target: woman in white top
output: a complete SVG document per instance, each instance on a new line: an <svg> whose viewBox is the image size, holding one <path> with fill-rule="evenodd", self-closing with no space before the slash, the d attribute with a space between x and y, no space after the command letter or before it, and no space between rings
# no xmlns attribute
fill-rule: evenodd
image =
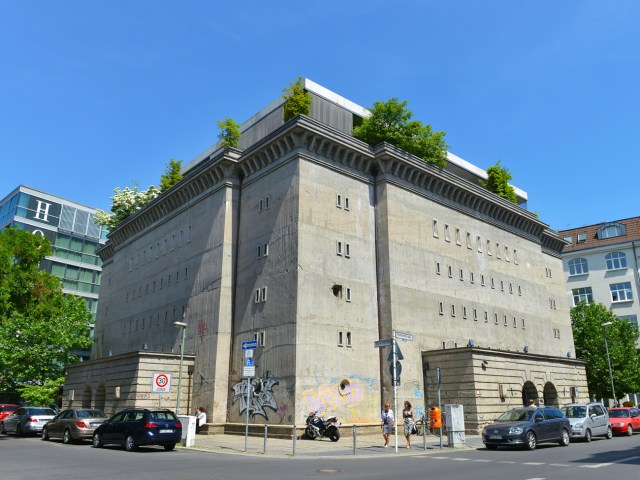
<svg viewBox="0 0 640 480"><path fill-rule="evenodd" d="M196 414L195 413L196 419L196 433L199 433L201 426L207 423L207 416L206 412L203 407L197 407Z"/></svg>
<svg viewBox="0 0 640 480"><path fill-rule="evenodd" d="M384 405L384 408L381 415L382 423L383 436L385 441L384 448L388 448L389 444L389 436L392 432L393 427L394 423L394 416L393 412L390 407L390 403L386 402Z"/></svg>

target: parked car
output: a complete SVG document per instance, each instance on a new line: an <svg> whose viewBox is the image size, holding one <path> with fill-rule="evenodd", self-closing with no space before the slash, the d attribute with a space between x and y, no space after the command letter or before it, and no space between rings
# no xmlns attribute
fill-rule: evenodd
<svg viewBox="0 0 640 480"><path fill-rule="evenodd" d="M75 408L71 408L61 412L45 424L42 430L42 440L47 440L57 438L61 438L66 445L74 441L91 440L95 429L108 418L102 411L93 409Z"/></svg>
<svg viewBox="0 0 640 480"><path fill-rule="evenodd" d="M538 443L549 442L557 442L562 446L569 446L571 426L570 422L559 409L550 407L536 408L526 407L528 408L516 408L503 413L495 422L484 427L482 433L483 442L488 450L494 450L499 446L517 446L530 450L535 449Z"/></svg>
<svg viewBox="0 0 640 480"><path fill-rule="evenodd" d="M45 423L55 417L55 412L49 408L37 407L20 407L0 422L0 433L14 433L18 436L24 435L29 433L34 434L40 433Z"/></svg>
<svg viewBox="0 0 640 480"><path fill-rule="evenodd" d="M19 405L13 404L0 404L0 421L2 421L5 417L9 415L13 412L18 408L19 408Z"/></svg>
<svg viewBox="0 0 640 480"><path fill-rule="evenodd" d="M578 438L590 442L593 436L603 436L608 439L612 438L613 434L608 412L603 405L597 402L590 402L588 403L575 403L566 405L561 409L564 415L570 420L571 426L571 434L572 438Z"/></svg>
<svg viewBox="0 0 640 480"><path fill-rule="evenodd" d="M633 431L640 431L640 410L636 407L617 407L615 408L610 408L609 413L611 420L611 425L614 433L625 434L629 436L633 435Z"/></svg>
<svg viewBox="0 0 640 480"><path fill-rule="evenodd" d="M107 444L114 444L123 445L127 451L133 451L143 445L161 445L166 450L173 450L176 444L181 440L182 432L182 424L173 412L168 410L126 409L116 414L97 427L93 435L93 446L97 448Z"/></svg>

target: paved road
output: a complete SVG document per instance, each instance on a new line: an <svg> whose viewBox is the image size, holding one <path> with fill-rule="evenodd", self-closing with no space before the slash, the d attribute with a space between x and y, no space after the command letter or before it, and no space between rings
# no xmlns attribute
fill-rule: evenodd
<svg viewBox="0 0 640 480"><path fill-rule="evenodd" d="M64 445L58 442L44 442L37 438L22 438L0 435L0 477L4 480L100 480L125 478L129 480L162 480L166 479L195 480L209 479L226 480L353 479L439 478L485 480L505 479L542 480L600 480L604 477L620 480L637 480L640 476L640 435L572 444L568 447L542 446L531 452L512 450L489 451L484 448L418 451L397 455L381 451L381 455L318 457L266 457L260 454L223 454L204 450L184 449L169 452L153 447L141 449L139 453L129 453L117 448L94 449L89 445Z"/></svg>

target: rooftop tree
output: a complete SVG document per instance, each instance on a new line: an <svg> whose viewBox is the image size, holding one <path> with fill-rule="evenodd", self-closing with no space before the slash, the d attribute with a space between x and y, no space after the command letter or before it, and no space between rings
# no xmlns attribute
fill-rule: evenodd
<svg viewBox="0 0 640 480"><path fill-rule="evenodd" d="M488 177L486 182L482 181L482 185L490 191L500 196L513 203L517 203L517 199L514 188L508 183L512 179L512 175L507 168L500 165L499 159L495 164L487 169L487 173Z"/></svg>
<svg viewBox="0 0 640 480"><path fill-rule="evenodd" d="M183 178L181 171L182 164L182 160L175 161L174 159L170 159L168 164L165 166L165 170L163 174L160 178L160 193L164 192L179 182Z"/></svg>
<svg viewBox="0 0 640 480"><path fill-rule="evenodd" d="M442 131L433 132L431 125L425 125L417 120L412 120L413 112L407 107L408 101L400 101L396 98L392 98L385 102L376 102L371 110L371 115L363 119L362 124L354 128L353 135L371 145L375 145L383 141L393 144L399 148L419 157L428 162L442 168L446 165L448 146L444 139L446 133Z"/></svg>
<svg viewBox="0 0 640 480"><path fill-rule="evenodd" d="M304 80L301 76L295 82L291 82L289 86L283 90L284 92L283 116L285 122L300 114L309 115L312 99L311 95L304 87Z"/></svg>
<svg viewBox="0 0 640 480"><path fill-rule="evenodd" d="M218 137L221 144L222 148L237 148L241 137L240 125L228 116L225 120L218 120L217 124L220 131Z"/></svg>

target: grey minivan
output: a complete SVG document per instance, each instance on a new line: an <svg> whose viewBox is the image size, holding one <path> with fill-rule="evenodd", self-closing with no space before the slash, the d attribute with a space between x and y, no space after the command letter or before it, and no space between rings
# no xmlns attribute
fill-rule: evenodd
<svg viewBox="0 0 640 480"><path fill-rule="evenodd" d="M596 402L590 402L588 403L575 403L564 406L561 410L566 417L569 418L571 425L571 434L572 438L584 439L586 442L590 442L593 436L603 436L608 439L612 438L612 430L609 415L606 408L600 403Z"/></svg>

